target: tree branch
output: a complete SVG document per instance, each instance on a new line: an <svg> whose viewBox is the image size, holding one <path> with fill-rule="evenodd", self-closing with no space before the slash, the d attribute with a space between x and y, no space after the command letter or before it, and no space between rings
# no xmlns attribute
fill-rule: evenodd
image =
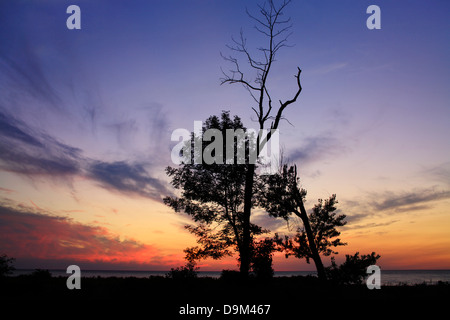
<svg viewBox="0 0 450 320"><path fill-rule="evenodd" d="M297 99L302 90L302 88L300 80L301 69L299 68L296 76L298 88L296 93L294 97L290 100L286 100L283 104L280 99L280 103L281 105L278 111L276 116L275 121L271 126L271 129L277 129L279 124L279 122L282 116L282 113L287 106L295 102Z"/></svg>
<svg viewBox="0 0 450 320"><path fill-rule="evenodd" d="M277 130L285 108L296 101L302 89L300 82L300 67L296 76L298 88L293 98L284 102L280 101L280 107L275 115L271 114L273 109L272 98L267 87L268 77L277 52L282 48L288 46L287 42L291 33L287 33L292 27L291 18L283 19L283 11L292 0L284 0L281 4L276 6L273 0L268 0L263 6L258 5L260 17L256 17L246 10L247 15L256 22L255 29L268 38L268 42L267 47L256 48L264 54L265 62L259 61L253 57L247 47L247 41L241 28L239 41L232 37L233 46L228 46L229 49L244 55L249 66L256 71L255 84L251 83L245 79L244 74L241 70L237 59L233 57L222 57L233 64L235 68L231 71L231 76L224 73L225 77L221 79L221 84L228 83L240 83L248 90L251 96L258 106L252 108L256 115L261 129L265 129L265 124L268 119L273 119L270 128ZM258 145L261 149L271 137L272 133L270 131L262 142L258 139Z"/></svg>

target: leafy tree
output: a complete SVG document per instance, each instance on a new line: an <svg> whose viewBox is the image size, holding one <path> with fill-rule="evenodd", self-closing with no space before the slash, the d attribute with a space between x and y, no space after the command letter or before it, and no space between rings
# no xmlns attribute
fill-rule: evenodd
<svg viewBox="0 0 450 320"><path fill-rule="evenodd" d="M256 278L261 279L267 279L272 278L274 274L273 263L273 253L276 249L275 242L271 239L266 238L258 241L255 241L252 252L251 265L251 270L255 273Z"/></svg>
<svg viewBox="0 0 450 320"><path fill-rule="evenodd" d="M335 205L337 203L336 199L336 195L332 195L329 199L325 200L319 199L317 204L314 207L308 217L310 227L318 253L328 257L331 254L337 254L337 252L331 249L338 246L347 245L338 238L330 240L340 235L340 233L336 228L336 227L345 225L345 215L337 215ZM288 255L293 255L298 258L306 258L307 262L314 257L314 255L309 244L308 235L305 227L301 227L293 238L286 247Z"/></svg>
<svg viewBox="0 0 450 320"><path fill-rule="evenodd" d="M296 166L291 166L283 165L279 173L277 174L264 177L259 185L258 199L261 206L266 209L270 215L288 220L293 213L303 221L303 227L298 229L297 234L292 238L286 236L284 240L276 236L277 243L283 247L287 256L292 255L298 258L306 258L308 264L311 258L314 262L320 279L326 279L325 269L321 259L320 254L327 256L332 253L336 253L332 248L343 245L345 245L339 238L332 240L341 234L336 228L345 225L345 215L337 215L336 210L336 195L332 195L328 200L319 199L319 201L308 215L304 205L306 195L306 191L299 186L300 180L297 176L297 171Z"/></svg>
<svg viewBox="0 0 450 320"><path fill-rule="evenodd" d="M198 246L185 249L186 259L191 262L207 258L219 259L225 256L229 256L237 251L241 259L244 251L245 223L243 212L245 197L245 183L250 164L248 160L242 164L226 164L226 154L222 153L223 164L213 163L209 164L204 161L200 163L190 162L183 163L177 168L167 167L166 172L171 179L172 186L181 191L180 197L165 197L163 202L178 212L183 212L191 216L195 224L185 226L186 229L197 237ZM212 116L207 119L203 128L203 132L209 129L219 130L225 137L227 129L236 130L240 129L246 131L239 117L230 118L229 112L223 112L220 117ZM253 237L268 232L254 224L249 224L249 236L253 244ZM249 143L234 141L234 155L238 153L236 149L246 147L249 152ZM209 146L202 145L202 152ZM192 143L196 137L192 136ZM194 152L193 147L190 152Z"/></svg>

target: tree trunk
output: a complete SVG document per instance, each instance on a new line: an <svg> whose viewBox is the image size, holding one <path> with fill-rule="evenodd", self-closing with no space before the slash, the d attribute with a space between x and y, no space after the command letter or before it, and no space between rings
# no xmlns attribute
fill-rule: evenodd
<svg viewBox="0 0 450 320"><path fill-rule="evenodd" d="M300 215L296 214L302 219L308 239L308 241L313 260L316 266L317 273L320 280L326 280L325 269L315 243L315 238L312 232L308 217L300 194L299 197Z"/></svg>
<svg viewBox="0 0 450 320"><path fill-rule="evenodd" d="M242 242L242 249L240 253L241 262L240 265L240 271L241 277L245 279L248 278L250 266L251 254L251 243L250 224L250 220L252 204L253 187L254 181L255 164L248 164L248 170L246 173L246 177L244 199L243 227Z"/></svg>

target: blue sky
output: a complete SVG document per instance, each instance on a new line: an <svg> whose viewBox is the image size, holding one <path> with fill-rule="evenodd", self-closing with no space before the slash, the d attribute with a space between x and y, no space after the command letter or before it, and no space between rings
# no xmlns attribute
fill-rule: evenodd
<svg viewBox="0 0 450 320"><path fill-rule="evenodd" d="M219 54L231 54L226 46L243 29L250 47L259 47L264 40L255 30L245 11L256 12L256 2L230 1L3 1L0 5L0 114L2 151L0 179L4 203L42 208L59 216L63 210L81 210L83 215L64 215L76 222L102 225L112 234L161 247L161 254L181 254L189 235L185 235L178 241L167 240L184 220L177 216L170 217L170 210L162 205L158 198L172 192L163 169L170 164L171 132L177 128L193 129L193 123L225 110L240 116L248 128L254 126L250 95L238 85L220 85L221 70L231 67ZM434 234L436 225L448 225L450 154L448 139L450 135L449 50L448 1L293 1L286 13L292 20L291 47L281 50L269 82L275 101L289 99L295 91L295 68L301 67L303 90L297 102L286 110L285 117L290 121L282 123L280 140L288 158L298 164L311 206L316 200L337 193L343 212L349 215L348 235L356 246L371 247L361 238L406 233L401 243L418 230L407 226L406 222L425 225L420 235L426 242ZM381 30L368 30L366 9L372 3L381 7ZM81 30L68 30L66 7L76 3L81 9ZM441 248L449 244L449 239L436 230L440 242L427 245ZM155 237L144 227L125 228L132 224L157 225ZM109 215L104 212L123 212L134 209L135 214ZM370 226L383 224L390 226L384 232ZM402 247L391 248L383 241L387 252L399 252ZM429 220L426 224L420 216L425 213ZM402 264L393 258L385 263ZM150 212L166 212L163 217ZM256 217L267 224L274 222Z"/></svg>

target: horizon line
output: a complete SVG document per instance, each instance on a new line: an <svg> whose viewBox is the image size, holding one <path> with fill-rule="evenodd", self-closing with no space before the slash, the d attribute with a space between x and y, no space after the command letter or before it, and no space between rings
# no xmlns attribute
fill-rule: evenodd
<svg viewBox="0 0 450 320"><path fill-rule="evenodd" d="M94 271L101 272L170 272L172 269L162 270L146 270L124 269L81 269L81 271L85 271L90 272ZM384 269L380 267L381 270L388 271L450 271L450 268L446 269ZM17 268L13 271L31 271L38 270L59 271L66 271L66 269L44 268ZM277 272L312 272L317 273L317 270L274 270L275 274ZM222 270L199 270L196 272L221 272L225 270L230 271L235 271L239 272L239 269L224 269Z"/></svg>

